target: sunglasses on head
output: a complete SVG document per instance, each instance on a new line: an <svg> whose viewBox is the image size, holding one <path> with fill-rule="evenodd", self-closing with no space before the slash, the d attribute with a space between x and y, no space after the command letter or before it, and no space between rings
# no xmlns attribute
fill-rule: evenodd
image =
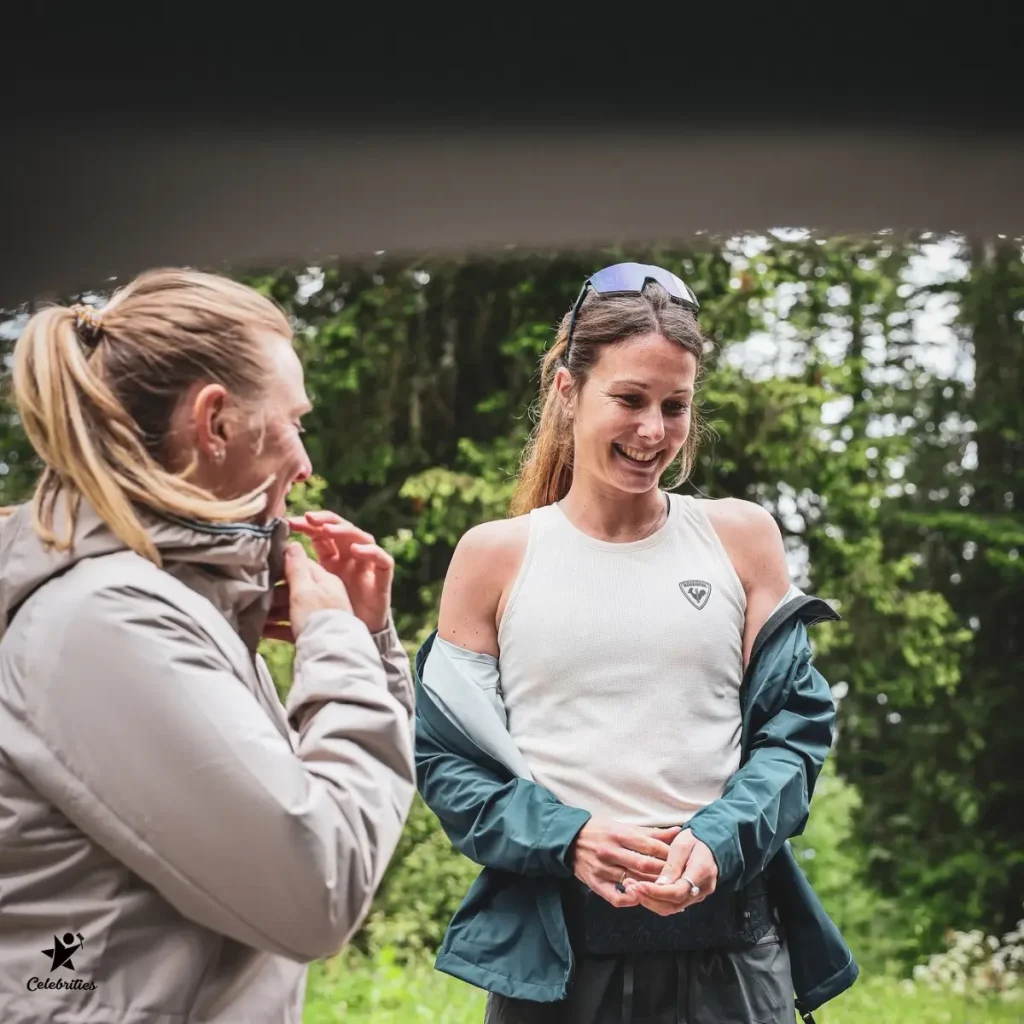
<svg viewBox="0 0 1024 1024"><path fill-rule="evenodd" d="M589 290L600 296L631 295L641 295L648 282L653 281L665 289L671 299L696 314L700 308L695 294L680 278L666 270L657 266L628 262L610 266L598 271L586 280L573 307L563 359L567 360L578 313Z"/></svg>

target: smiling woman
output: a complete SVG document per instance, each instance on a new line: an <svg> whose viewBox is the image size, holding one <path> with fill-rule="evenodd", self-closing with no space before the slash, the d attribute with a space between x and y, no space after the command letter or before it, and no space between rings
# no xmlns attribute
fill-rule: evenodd
<svg viewBox="0 0 1024 1024"><path fill-rule="evenodd" d="M416 658L422 682L416 750L420 790L458 847L487 869L449 927L438 965L490 991L488 1024L602 1024L636 1019L753 1022L790 1019L848 985L857 971L844 945L792 873L770 893L769 875L789 870L783 846L807 818L807 800L830 744L834 709L828 685L810 666L803 619L823 603L791 593L781 534L769 513L735 498L711 501L661 490L659 481L676 465L676 487L693 468L701 428L694 404L704 344L694 295L682 281L658 267L622 263L589 277L542 364L542 415L527 450L509 518L475 526L459 541L446 576L436 631ZM793 901L800 905L790 928L782 912Z"/></svg>

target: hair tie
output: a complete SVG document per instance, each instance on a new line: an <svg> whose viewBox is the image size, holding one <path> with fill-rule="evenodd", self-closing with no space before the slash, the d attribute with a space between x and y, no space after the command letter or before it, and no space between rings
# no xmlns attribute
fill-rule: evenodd
<svg viewBox="0 0 1024 1024"><path fill-rule="evenodd" d="M91 348L99 341L99 334L102 328L102 321L99 311L90 305L77 304L70 307L71 311L75 317L75 329L81 340Z"/></svg>

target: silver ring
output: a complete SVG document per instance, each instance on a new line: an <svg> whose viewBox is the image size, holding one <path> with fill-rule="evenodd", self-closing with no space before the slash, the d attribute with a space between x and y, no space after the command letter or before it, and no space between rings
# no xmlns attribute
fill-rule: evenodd
<svg viewBox="0 0 1024 1024"><path fill-rule="evenodd" d="M694 897L699 896L701 889L696 885L686 876L682 876L682 880L690 885L690 895Z"/></svg>

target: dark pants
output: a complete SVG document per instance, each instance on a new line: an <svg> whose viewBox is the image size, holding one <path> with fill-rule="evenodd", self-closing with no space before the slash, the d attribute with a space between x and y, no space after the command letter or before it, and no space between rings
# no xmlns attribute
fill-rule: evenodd
<svg viewBox="0 0 1024 1024"><path fill-rule="evenodd" d="M557 1003L538 1003L490 995L483 1024L795 1024L795 1009L788 948L775 928L754 946L734 952L708 951L628 957L585 957L576 961L576 973L566 999Z"/></svg>

